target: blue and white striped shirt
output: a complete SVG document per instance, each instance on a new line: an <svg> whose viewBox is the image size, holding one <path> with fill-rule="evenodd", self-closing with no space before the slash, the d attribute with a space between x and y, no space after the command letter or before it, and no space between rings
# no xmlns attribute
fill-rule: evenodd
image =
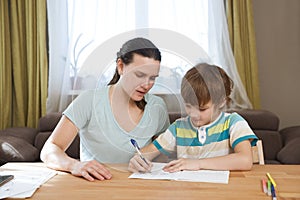
<svg viewBox="0 0 300 200"><path fill-rule="evenodd" d="M220 156L227 155L233 152L233 150L238 143L245 140L251 140L251 145L255 145L257 140L258 139L249 126L246 120L236 113L224 113L223 111L215 121L198 129L192 125L189 115L188 117L178 119L170 125L168 129L156 139L153 143L159 151L167 155L177 151L177 158L191 158L196 159Z"/></svg>

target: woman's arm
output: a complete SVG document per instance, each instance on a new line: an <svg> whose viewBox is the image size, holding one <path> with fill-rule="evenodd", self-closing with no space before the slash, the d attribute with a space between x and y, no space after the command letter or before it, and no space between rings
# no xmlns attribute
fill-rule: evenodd
<svg viewBox="0 0 300 200"><path fill-rule="evenodd" d="M61 119L55 129L46 142L41 152L41 160L50 168L57 170L66 171L71 173L76 176L82 176L88 180L93 181L95 178L100 180L109 179L111 178L111 173L102 165L95 160L86 162L81 162L68 156L65 152L76 136L78 132L77 128L68 118L63 115Z"/></svg>
<svg viewBox="0 0 300 200"><path fill-rule="evenodd" d="M252 154L250 142L249 140L245 140L236 145L234 149L234 153L229 154L229 155L210 158L198 159L180 159L172 161L165 166L164 170L168 172L174 172L182 170L198 170L202 169L225 170L250 170L252 167L253 163L252 158Z"/></svg>

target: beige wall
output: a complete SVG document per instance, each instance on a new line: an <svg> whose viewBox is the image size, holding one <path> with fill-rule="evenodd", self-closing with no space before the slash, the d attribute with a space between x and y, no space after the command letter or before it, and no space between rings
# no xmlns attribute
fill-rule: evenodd
<svg viewBox="0 0 300 200"><path fill-rule="evenodd" d="M297 125L300 125L300 0L253 0L254 21L256 36L260 86L261 104L261 108L272 111L278 115L280 119L280 128Z"/></svg>

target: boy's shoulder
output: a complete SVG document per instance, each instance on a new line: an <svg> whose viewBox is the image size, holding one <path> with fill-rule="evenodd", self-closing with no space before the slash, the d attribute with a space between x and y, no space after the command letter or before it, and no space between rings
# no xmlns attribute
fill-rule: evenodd
<svg viewBox="0 0 300 200"><path fill-rule="evenodd" d="M229 122L230 124L234 124L238 122L244 122L246 121L241 115L236 112L225 112L224 115L225 120Z"/></svg>
<svg viewBox="0 0 300 200"><path fill-rule="evenodd" d="M239 113L235 112L224 112L224 116L227 118L243 118Z"/></svg>
<svg viewBox="0 0 300 200"><path fill-rule="evenodd" d="M176 119L171 125L171 126L183 128L190 128L191 124L190 125L189 117L187 116L183 116L181 117Z"/></svg>

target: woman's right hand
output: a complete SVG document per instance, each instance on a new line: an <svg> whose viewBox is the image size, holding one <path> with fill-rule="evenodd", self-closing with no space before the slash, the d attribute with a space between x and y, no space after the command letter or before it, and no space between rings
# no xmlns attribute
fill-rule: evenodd
<svg viewBox="0 0 300 200"><path fill-rule="evenodd" d="M74 165L72 170L70 171L72 175L85 178L86 179L90 181L94 181L96 179L101 180L105 180L113 178L111 173L106 167L95 160L90 160L92 161L80 162L76 162Z"/></svg>
<svg viewBox="0 0 300 200"><path fill-rule="evenodd" d="M142 159L140 155L136 154L135 156L130 159L128 167L128 170L135 173L138 172L149 172L151 169L153 165L147 158L145 158L147 162L147 163Z"/></svg>

